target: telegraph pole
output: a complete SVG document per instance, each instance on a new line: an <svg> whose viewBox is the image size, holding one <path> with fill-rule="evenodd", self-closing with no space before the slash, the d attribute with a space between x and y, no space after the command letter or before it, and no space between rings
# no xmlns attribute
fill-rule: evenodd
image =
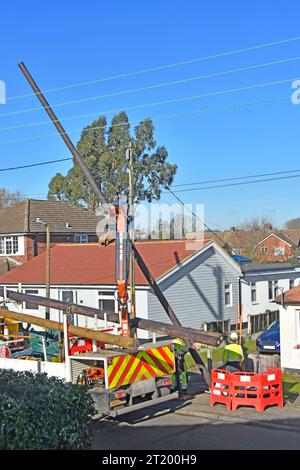
<svg viewBox="0 0 300 470"><path fill-rule="evenodd" d="M50 298L50 227L48 223L46 226L46 296L49 300ZM46 306L46 319L50 320L50 308Z"/></svg>
<svg viewBox="0 0 300 470"><path fill-rule="evenodd" d="M35 221L38 224L44 227L46 232L46 280L45 284L46 290L46 298L50 299L50 227L48 223L38 217ZM50 319L50 307L46 306L45 319L48 320Z"/></svg>
<svg viewBox="0 0 300 470"><path fill-rule="evenodd" d="M129 210L128 212L130 225L129 226L129 236L130 240L134 243L135 239L134 216L134 175L133 160L132 143L130 139L127 150L127 158L129 173ZM130 246L130 260L129 264L130 276L130 293L131 313L130 317L132 318L136 317L136 310L135 287L135 259L134 254Z"/></svg>

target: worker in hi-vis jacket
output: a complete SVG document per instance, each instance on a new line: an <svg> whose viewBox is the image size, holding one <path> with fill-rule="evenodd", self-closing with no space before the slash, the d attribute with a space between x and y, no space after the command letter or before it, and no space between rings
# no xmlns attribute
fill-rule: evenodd
<svg viewBox="0 0 300 470"><path fill-rule="evenodd" d="M236 332L232 332L230 335L230 343L225 346L223 356L224 365L223 368L231 372L234 372L242 369L244 359L244 355L243 351L242 346L238 344L238 336Z"/></svg>

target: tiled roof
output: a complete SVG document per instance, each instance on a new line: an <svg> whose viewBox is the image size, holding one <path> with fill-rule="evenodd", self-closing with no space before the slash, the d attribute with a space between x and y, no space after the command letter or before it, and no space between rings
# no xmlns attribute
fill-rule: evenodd
<svg viewBox="0 0 300 470"><path fill-rule="evenodd" d="M295 304L300 305L300 285L296 287L285 292L284 295L284 303L287 304ZM276 298L276 302L279 303L283 302L282 301L281 295Z"/></svg>
<svg viewBox="0 0 300 470"><path fill-rule="evenodd" d="M41 218L50 225L51 232L56 233L96 233L96 228L100 218L84 209L71 206L65 202L48 200L38 200L28 199L18 203L13 206L0 211L0 234L19 233L24 233L43 232L44 228L35 222L36 218ZM71 227L66 229L66 223Z"/></svg>
<svg viewBox="0 0 300 470"><path fill-rule="evenodd" d="M115 285L115 245L113 244L106 247L102 247L98 244L58 244L51 249L51 283L55 285ZM136 243L137 248L150 270L155 279L158 279L177 266L178 262L182 262L194 254L199 248L195 251L187 250L186 240L175 241L171 241L148 241ZM3 275L0 279L0 284L15 284L20 282L24 284L45 284L45 261L46 252L43 253L17 268ZM147 285L147 281L138 267L136 265L136 285Z"/></svg>

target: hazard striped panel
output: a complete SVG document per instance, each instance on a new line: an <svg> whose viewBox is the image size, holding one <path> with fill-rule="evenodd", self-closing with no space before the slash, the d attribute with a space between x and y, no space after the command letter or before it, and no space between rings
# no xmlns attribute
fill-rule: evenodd
<svg viewBox="0 0 300 470"><path fill-rule="evenodd" d="M171 374L175 371L175 361L173 347L172 345L167 345L147 350L125 355L117 356L111 359L108 364L108 388L115 388L155 377L159 377Z"/></svg>

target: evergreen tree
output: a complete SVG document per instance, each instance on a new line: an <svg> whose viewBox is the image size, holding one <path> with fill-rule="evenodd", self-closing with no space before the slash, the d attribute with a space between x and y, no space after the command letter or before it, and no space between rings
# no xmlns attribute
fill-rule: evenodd
<svg viewBox="0 0 300 470"><path fill-rule="evenodd" d="M177 170L177 165L171 164L167 161L169 151L163 146L157 146L154 137L154 127L151 119L146 119L138 123L134 129L133 136L130 135L130 125L126 112L121 112L112 119L111 126L107 126L106 118L102 116L91 124L83 129L77 148L80 154L108 201L112 202L117 196L128 192L128 177L126 155L126 149L131 138L132 145L134 174L134 182L135 202L156 200L160 199L162 189L171 185ZM78 206L86 207L92 211L96 210L98 202L93 192L75 161L65 177L58 172L49 183L48 199L62 200Z"/></svg>

